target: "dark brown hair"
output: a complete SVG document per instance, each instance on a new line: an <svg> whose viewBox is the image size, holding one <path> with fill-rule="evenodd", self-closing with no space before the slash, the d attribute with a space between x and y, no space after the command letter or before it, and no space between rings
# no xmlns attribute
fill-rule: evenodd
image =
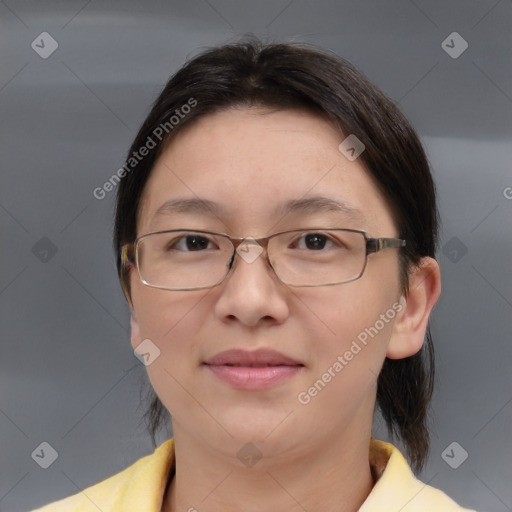
<svg viewBox="0 0 512 512"><path fill-rule="evenodd" d="M143 191L155 162L175 133L201 116L234 106L259 105L283 109L290 108L307 109L324 115L346 134L354 134L366 147L360 158L387 201L400 237L407 240L407 245L399 251L401 290L407 295L409 271L425 256L434 257L437 245L438 223L435 188L423 148L414 130L398 108L370 81L347 61L299 44L264 44L252 38L240 42L207 50L188 62L170 78L141 127L128 153L127 161L131 163L118 187L114 231L114 246L120 280L127 299L130 303L129 269L122 264L121 253L123 244L133 242L137 235L137 216ZM404 443L410 463L416 472L421 469L428 455L430 439L427 424L428 407L432 396L434 376L434 351L429 329L427 329L426 342L418 353L405 359L393 360L386 358L378 378L376 400L391 437L398 436ZM169 414L153 391L148 413L150 433L155 446L155 434ZM139 161L130 160L150 139L156 145ZM185 109L183 105L195 105Z"/></svg>

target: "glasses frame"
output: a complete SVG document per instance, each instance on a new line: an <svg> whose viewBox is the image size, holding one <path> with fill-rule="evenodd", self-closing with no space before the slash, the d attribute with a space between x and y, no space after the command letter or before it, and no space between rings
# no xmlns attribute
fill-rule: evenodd
<svg viewBox="0 0 512 512"><path fill-rule="evenodd" d="M198 230L186 228L157 231L144 234L136 238L135 242L123 244L121 252L121 261L124 268L126 268L128 261L135 266L140 280L145 285L153 288L174 291L189 291L213 288L223 283L234 267L234 258L237 252L237 248L245 241L256 242L264 249L266 263L272 270L279 281L288 286L299 287L309 287L330 286L352 282L361 278L366 268L369 255L385 249L398 249L406 246L406 240L398 238L372 238L363 230L347 228L325 227L308 227L276 232L269 236L255 239L250 237L240 238L231 236L225 233L198 229ZM333 283L313 285L294 285L282 281L277 274L268 256L267 248L270 239L280 235L295 232L316 231L341 231L359 233L365 238L365 260L361 271L359 275L351 279ZM140 272L138 247L143 240L153 235L183 231L221 236L228 239L233 244L233 252L231 256L229 268L223 278L215 284L207 286L188 288L172 288L150 284L144 280Z"/></svg>

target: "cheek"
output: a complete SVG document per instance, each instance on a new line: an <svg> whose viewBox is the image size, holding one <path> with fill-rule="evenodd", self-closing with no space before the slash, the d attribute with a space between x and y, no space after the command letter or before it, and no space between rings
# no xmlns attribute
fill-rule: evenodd
<svg viewBox="0 0 512 512"><path fill-rule="evenodd" d="M297 396L297 401L305 408L299 407L312 430L326 424L337 424L359 416L357 410L372 411L378 376L384 360L396 313L393 304L392 293L387 297L377 297L371 293L365 293L361 286L358 290L350 290L350 285L346 284L347 289L334 291L316 303L312 297L307 302L310 309L318 313L317 328L313 329L313 315L310 315L309 330L306 334L311 340L315 340L313 332L318 333L313 348L313 362L307 380Z"/></svg>
<svg viewBox="0 0 512 512"><path fill-rule="evenodd" d="M317 340L314 346L315 366L328 368L337 361L338 355L347 361L347 367L365 367L378 373L386 352L396 314L397 300L396 287L391 283L381 282L382 287L378 288L368 280L361 279L338 287L325 288L321 297L312 293L303 299L308 308L308 338Z"/></svg>
<svg viewBox="0 0 512 512"><path fill-rule="evenodd" d="M210 290L188 291L174 291L164 290L148 287L132 279L132 297L134 309L140 329L141 338L149 338L155 342L167 346L184 336L194 339L194 330L199 327L197 316L198 307ZM196 318L192 323L191 318Z"/></svg>
<svg viewBox="0 0 512 512"><path fill-rule="evenodd" d="M199 364L198 353L198 347L201 342L199 334L204 325L208 320L205 296L209 291L177 292L153 289L148 287L136 287L132 295L140 331L140 340L149 339L158 348L159 354L150 365L146 367L151 382L157 393L162 398L160 391L165 389L165 395L172 396L179 386L178 382L184 382L188 370L195 364Z"/></svg>

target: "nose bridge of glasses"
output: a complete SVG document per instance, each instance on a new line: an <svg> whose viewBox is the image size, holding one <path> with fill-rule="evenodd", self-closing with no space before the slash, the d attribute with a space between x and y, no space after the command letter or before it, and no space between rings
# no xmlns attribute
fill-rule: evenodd
<svg viewBox="0 0 512 512"><path fill-rule="evenodd" d="M230 238L229 239L233 247L233 251L228 266L228 272L229 274L235 264L235 256L242 260L247 264L253 264L258 259L262 258L264 264L268 271L275 273L275 270L269 257L268 252L268 246L269 240L273 237L255 238L251 237L239 238Z"/></svg>
<svg viewBox="0 0 512 512"><path fill-rule="evenodd" d="M244 243L256 245L256 244L260 246L266 250L267 249L269 240L271 237L256 238L252 237L238 238L233 238L229 237L229 239L233 245L235 251Z"/></svg>
<svg viewBox="0 0 512 512"><path fill-rule="evenodd" d="M269 237L260 238L246 237L244 238L229 238L233 246L233 252L230 264L232 264L235 254L236 254L247 263L252 263L257 259L263 255L263 257L266 261L271 266L268 256L268 247Z"/></svg>

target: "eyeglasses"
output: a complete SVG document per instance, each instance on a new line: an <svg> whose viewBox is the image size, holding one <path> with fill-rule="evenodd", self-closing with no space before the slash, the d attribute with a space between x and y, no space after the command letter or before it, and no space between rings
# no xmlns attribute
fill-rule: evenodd
<svg viewBox="0 0 512 512"><path fill-rule="evenodd" d="M368 255L385 249L405 247L407 241L396 238L370 238L362 230L339 228L307 228L279 232L264 238L231 238L228 234L209 231L176 229L145 234L122 247L122 261L124 266L129 261L136 266L141 282L148 286L168 290L194 290L214 287L222 283L232 269L236 254L248 263L253 263L265 250L267 263L280 281L290 286L307 287L342 284L359 279L364 273Z"/></svg>

